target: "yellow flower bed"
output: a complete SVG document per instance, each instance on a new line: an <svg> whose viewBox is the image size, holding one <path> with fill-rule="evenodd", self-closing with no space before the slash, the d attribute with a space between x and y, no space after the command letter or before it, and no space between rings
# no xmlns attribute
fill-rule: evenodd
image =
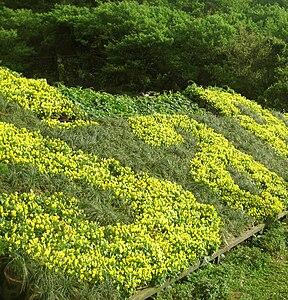
<svg viewBox="0 0 288 300"><path fill-rule="evenodd" d="M175 131L175 127L177 127L177 118L175 118L171 115L165 115L155 114L149 117L144 116L134 117L129 117L128 121L134 133L147 143L156 146L160 146L163 144L167 145L167 146L175 144L180 144L184 142L183 136Z"/></svg>
<svg viewBox="0 0 288 300"><path fill-rule="evenodd" d="M4 68L0 67L0 89L2 94L6 97L8 101L17 101L24 109L33 111L39 118L57 118L63 116L73 119L84 116L84 114L79 107L70 100L65 97L53 87L48 84L45 79L29 79L22 77L17 73Z"/></svg>
<svg viewBox="0 0 288 300"><path fill-rule="evenodd" d="M208 184L214 191L220 195L223 201L233 208L242 209L249 215L253 217L262 219L276 214L282 211L287 203L288 198L287 183L275 173L269 170L260 163L255 161L252 156L243 153L235 148L227 139L210 128L184 115L169 116L171 121L169 126L167 116L163 116L163 121L169 128L168 135L175 130L175 125L192 134L197 139L200 150L196 155L191 162L191 174L194 180ZM134 124L138 124L139 128L133 128L134 132L138 133L141 129L143 119L145 118L146 133L151 144L151 137L156 139L154 145L166 144L167 137L158 128L154 116L139 117L139 122ZM243 173L247 176L251 178L259 190L259 194L253 194L240 188L234 181L226 167L231 167ZM157 120L161 119L161 115L156 115ZM158 127L163 125L161 120ZM148 127L151 121L152 126ZM143 138L143 135L139 137Z"/></svg>
<svg viewBox="0 0 288 300"><path fill-rule="evenodd" d="M220 220L213 206L198 203L192 193L171 182L150 177L146 174L135 174L129 167L122 167L115 159L100 160L94 155L86 154L81 151L74 151L61 140L42 137L39 132L29 132L25 129L18 129L13 124L0 123L0 162L5 163L11 162L32 165L45 174L63 173L71 180L81 180L105 190L111 190L115 198L125 202L135 212L135 222L132 224L109 226L98 228L95 223L84 221L83 213L77 214L78 209L75 201L69 202L62 200L62 195L54 195L52 200L46 200L33 194L13 195L6 197L2 211L3 218L7 218L8 229L0 235L10 251L22 250L50 268L62 270L86 280L96 282L108 275L119 288L132 294L136 287L152 282L159 283L169 276L174 276L196 260L216 250L220 243ZM22 223L26 224L23 232L17 230Z"/></svg>
<svg viewBox="0 0 288 300"><path fill-rule="evenodd" d="M65 199L64 195L60 193L51 195L39 195L32 191L29 193L4 195L0 209L0 217L2 221L0 224L1 240L1 245L5 245L1 250L1 254L6 254L11 251L19 253L24 252L30 255L49 268L58 271L62 269L70 274L78 273L81 279L85 276L89 281L94 278L87 276L91 268L91 259L93 256L93 267L94 276L103 276L101 272L102 265L107 263L103 258L100 252L100 248L105 241L103 238L104 234L102 230L96 224L84 220L82 211L78 208L76 199Z"/></svg>
<svg viewBox="0 0 288 300"><path fill-rule="evenodd" d="M239 94L233 94L213 89L205 89L198 87L197 89L193 88L193 93L197 92L197 96L206 103L219 111L223 114L237 119L244 128L248 130L273 147L278 154L283 155L288 159L288 128L283 120L277 118L267 109L265 109L255 102L247 99ZM257 120L251 116L245 114L245 109L249 110L258 117L262 121ZM187 90L189 94L189 86Z"/></svg>
<svg viewBox="0 0 288 300"><path fill-rule="evenodd" d="M97 125L99 125L99 123L95 121L85 120L78 120L67 122L62 122L56 119L44 119L40 122L47 124L49 127L54 128L67 129L74 128L82 126Z"/></svg>

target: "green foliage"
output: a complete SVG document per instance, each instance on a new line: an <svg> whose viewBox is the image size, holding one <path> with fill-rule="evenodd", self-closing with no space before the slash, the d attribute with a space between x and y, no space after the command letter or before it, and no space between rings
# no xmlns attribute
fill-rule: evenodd
<svg viewBox="0 0 288 300"><path fill-rule="evenodd" d="M61 84L58 89L62 94L70 99L75 103L81 105L83 109L91 116L97 117L108 116L123 116L144 115L148 115L156 113L169 114L183 113L188 114L201 111L196 103L190 100L189 98L178 92L171 92L171 91L164 93L151 92L137 96L129 96L125 94L121 95L115 95L104 92L95 92L93 89L89 88L84 89L80 87L73 88L69 88Z"/></svg>
<svg viewBox="0 0 288 300"><path fill-rule="evenodd" d="M240 28L238 33L231 37L229 44L222 46L219 50L220 53L226 57L226 61L222 64L215 63L209 70L213 79L212 80L218 85L227 86L245 95L251 99L257 99L258 96L263 94L265 90L274 80L274 70L277 66L277 56L275 55L271 41L254 32L250 33L245 28Z"/></svg>
<svg viewBox="0 0 288 300"><path fill-rule="evenodd" d="M73 88L69 88L63 85L59 85L58 89L62 94L70 99L75 103L79 103L82 107L89 115L94 116L122 116L134 114L136 109L135 104L132 97L126 96L115 96L111 94L103 92L96 92L90 88L84 89L80 87Z"/></svg>
<svg viewBox="0 0 288 300"><path fill-rule="evenodd" d="M40 23L32 12L28 10L14 11L10 9L5 8L0 11L1 25L0 36L1 44L0 51L1 59L1 63L18 70L19 71L27 70L31 70L31 64L28 58L32 55L35 55L35 51L33 45L29 42L38 35L37 31L34 29L39 28Z"/></svg>
<svg viewBox="0 0 288 300"><path fill-rule="evenodd" d="M59 81L72 86L79 85L116 93L173 90L177 91L185 88L191 80L203 85L228 86L250 98L257 99L268 106L283 109L287 106L285 97L287 79L279 74L284 72L287 64L285 48L288 40L287 21L287 1L244 0L230 1L225 0L217 1L158 0L136 1L94 1L90 0L16 1L5 0L0 15L0 52L2 64L31 76L45 76L50 83Z"/></svg>
<svg viewBox="0 0 288 300"><path fill-rule="evenodd" d="M284 81L278 81L269 87L265 92L262 98L263 99L264 97L264 104L276 108L281 109L286 112L288 103L287 100L288 89L288 85L287 81L283 82Z"/></svg>
<svg viewBox="0 0 288 300"><path fill-rule="evenodd" d="M278 58L279 64L278 68L275 71L276 75L275 75L278 81L274 83L270 86L268 88L264 93L262 97L260 97L264 105L273 107L274 108L283 109L281 110L286 111L288 106L287 94L288 92L288 72L287 61L288 63L287 56L288 52L287 43L286 45L282 45L282 49L283 55Z"/></svg>
<svg viewBox="0 0 288 300"><path fill-rule="evenodd" d="M240 13L250 8L250 6L252 2L251 0L239 0L235 1L223 0L210 0L202 2L205 4L205 11L210 14L227 13Z"/></svg>
<svg viewBox="0 0 288 300"><path fill-rule="evenodd" d="M186 28L186 23L189 22L189 15L183 12L179 11L163 6L150 6L143 4L141 5L135 2L128 2L114 3L110 2L102 5L96 9L91 11L91 17L86 19L81 25L89 24L90 31L83 39L92 44L97 53L103 59L100 76L105 87L112 89L125 90L143 91L169 88L172 85L181 84L178 78L181 78L181 71L177 74L174 70L174 64L179 60L178 53L174 53L174 49L181 45L182 39L181 32L182 28ZM95 32L101 33L101 39L95 38ZM76 23L75 29L79 32ZM106 21L109 20L108 27ZM92 32L93 36L89 37Z"/></svg>
<svg viewBox="0 0 288 300"><path fill-rule="evenodd" d="M209 300L240 299L284 299L287 292L287 272L288 268L286 260L288 254L287 241L287 224L285 221L267 229L263 234L257 236L243 246L240 246L221 258L220 264L211 264L193 273L187 278L170 286L153 298L159 300L180 300L184 299L191 300ZM279 238L279 244L276 243ZM277 261L273 262L276 257Z"/></svg>
<svg viewBox="0 0 288 300"><path fill-rule="evenodd" d="M3 0L2 3L7 7L14 9L31 9L34 11L48 11L54 7L56 3L57 4L74 5L82 6L88 5L86 6L96 5L96 1L90 0L27 0L24 2L21 0Z"/></svg>
<svg viewBox="0 0 288 300"><path fill-rule="evenodd" d="M285 227L284 225L280 223L276 224L270 224L267 231L262 235L258 235L252 240L253 244L260 248L263 251L270 254L275 256L279 259L287 259L288 257L288 232L287 223Z"/></svg>

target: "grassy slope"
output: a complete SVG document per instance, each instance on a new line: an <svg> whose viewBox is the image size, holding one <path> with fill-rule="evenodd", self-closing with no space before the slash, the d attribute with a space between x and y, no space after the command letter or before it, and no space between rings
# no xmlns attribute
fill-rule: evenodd
<svg viewBox="0 0 288 300"><path fill-rule="evenodd" d="M135 136L126 120L122 118L105 118L99 119L100 126L81 127L64 131L60 129L50 129L42 125L33 114L23 111L15 104L9 104L6 110L2 110L3 114L1 120L13 123L19 127L25 127L31 130L40 130L42 134L60 138L74 149L81 149L85 152L93 153L102 158L114 157L126 166L130 166L136 172L144 171L160 179L167 179L182 185L186 189L191 190L200 202L213 204L222 218L225 227L223 232L225 236L236 236L251 222L251 218L222 204L219 198L208 186L194 182L189 175L189 163L197 151L196 141L191 135L185 134L186 144L156 148L145 143ZM251 152L257 148L259 155L270 162L269 167L280 174L288 167L288 162L275 155L273 151L252 135L248 133L233 121L214 117L214 121L210 113L202 113L194 118L205 119L212 125L218 125L219 132L224 134L227 129L227 124L233 125L236 138L235 145L244 149L245 145L251 145L247 152ZM82 191L76 192L77 197L82 199L91 209L90 213L103 224L126 221L128 214L115 211L108 204L109 192L96 192L87 187ZM60 191L65 185L65 194L74 195L75 191L67 181L64 186L65 178L47 178L51 183L41 183L45 178L36 172L32 177L29 171L23 172L21 167L17 176L6 174L10 178L22 182L29 181L19 189L17 182L11 185L20 191L27 191L31 188L43 190L44 186L51 191ZM15 118L15 107L20 118ZM1 105L7 105L4 98ZM240 181L248 181L239 176ZM241 134L245 143L241 142ZM10 193L9 189L2 192ZM258 143L257 147L251 146ZM76 188L82 189L82 185ZM39 177L43 179L34 180Z"/></svg>
<svg viewBox="0 0 288 300"><path fill-rule="evenodd" d="M189 163L198 150L197 144L192 135L180 131L185 138L185 143L181 145L165 146L158 148L148 145L134 135L125 117L120 117L121 113L113 113L108 117L98 117L99 126L81 127L67 130L57 129L52 129L41 123L33 113L24 110L15 103L8 103L3 95L0 99L0 121L12 123L19 127L25 127L31 130L39 130L44 135L60 138L74 149L81 149L85 152L93 153L102 158L113 157L120 161L122 165L129 166L136 172L146 172L155 177L172 181L193 192L199 202L214 204L223 221L223 242L239 234L243 229L251 224L252 219L240 211L234 210L222 204L218 196L208 186L194 182L189 175ZM120 203L115 206L109 192L93 188L86 184L72 184L66 177L59 175L49 176L40 174L37 170L31 167L12 164L6 165L2 164L0 176L0 192L9 194L16 191L27 192L31 189L42 191L47 190L51 192L62 191L68 196L75 196L81 200L81 204L90 219L95 220L101 225L133 222L133 214L127 207ZM197 120L206 124L225 136L239 149L244 152L253 155L255 159L287 180L288 161L274 152L273 148L265 144L261 140L245 130L234 119L214 115L208 112L198 109L194 103L191 109L186 108L190 115ZM93 290L88 290L83 284L81 297L92 299L113 299L117 292L109 282L104 282L102 286L97 287ZM37 287L46 298L54 300L55 295L46 289L52 285L54 290L67 285L74 286L75 282L62 278L59 283L52 282L53 278L48 282L40 281L41 273L38 281L32 278L33 288ZM253 191L255 187L253 182L235 170L230 170L235 181L245 189ZM65 300L71 298L71 288L59 292ZM145 114L159 111L156 106L149 110L143 110ZM273 266L270 275L273 276ZM287 267L284 262L283 268Z"/></svg>

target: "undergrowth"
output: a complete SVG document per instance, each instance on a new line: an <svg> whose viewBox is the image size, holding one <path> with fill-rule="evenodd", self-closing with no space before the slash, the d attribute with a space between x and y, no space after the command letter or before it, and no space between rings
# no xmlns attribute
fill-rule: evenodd
<svg viewBox="0 0 288 300"><path fill-rule="evenodd" d="M285 299L288 293L288 288L287 284L288 276L288 225L287 220L269 225L263 233L257 235L231 251L222 257L219 264L211 263L195 272L191 273L188 277L177 283L171 285L157 295L153 296L150 300L233 300L237 299L248 300L267 300L272 299L276 300Z"/></svg>

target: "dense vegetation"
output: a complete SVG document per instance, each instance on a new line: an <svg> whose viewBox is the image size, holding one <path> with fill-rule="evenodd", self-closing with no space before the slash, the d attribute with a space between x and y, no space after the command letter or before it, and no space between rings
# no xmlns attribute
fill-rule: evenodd
<svg viewBox="0 0 288 300"><path fill-rule="evenodd" d="M180 0L113 1L89 0L20 1L2 0L0 16L0 59L2 64L30 76L46 77L50 83L61 82L71 86L78 85L113 92L139 92L171 90L182 91L192 81L205 86L229 87L251 99L255 99L265 105L287 111L288 75L287 61L288 21L288 0L240 0L230 1L224 0L196 1Z"/></svg>
<svg viewBox="0 0 288 300"><path fill-rule="evenodd" d="M89 89L50 86L44 79L28 79L6 68L0 67L0 248L1 290L7 299L20 296L25 299L124 299L143 286L160 284L168 278L173 278L192 264L217 250L251 225L271 220L288 206L287 176L288 162L288 114L263 109L259 104L229 90L189 85L183 92L149 93L140 96L114 95Z"/></svg>
<svg viewBox="0 0 288 300"><path fill-rule="evenodd" d="M270 225L268 229L262 234L257 235L252 239L226 255L219 264L209 264L204 268L199 270L180 282L174 284L152 298L159 300L190 300L217 299L221 300L226 299L232 300L236 299L257 300L283 299L287 298L288 288L287 284L288 274L288 226L287 222Z"/></svg>

